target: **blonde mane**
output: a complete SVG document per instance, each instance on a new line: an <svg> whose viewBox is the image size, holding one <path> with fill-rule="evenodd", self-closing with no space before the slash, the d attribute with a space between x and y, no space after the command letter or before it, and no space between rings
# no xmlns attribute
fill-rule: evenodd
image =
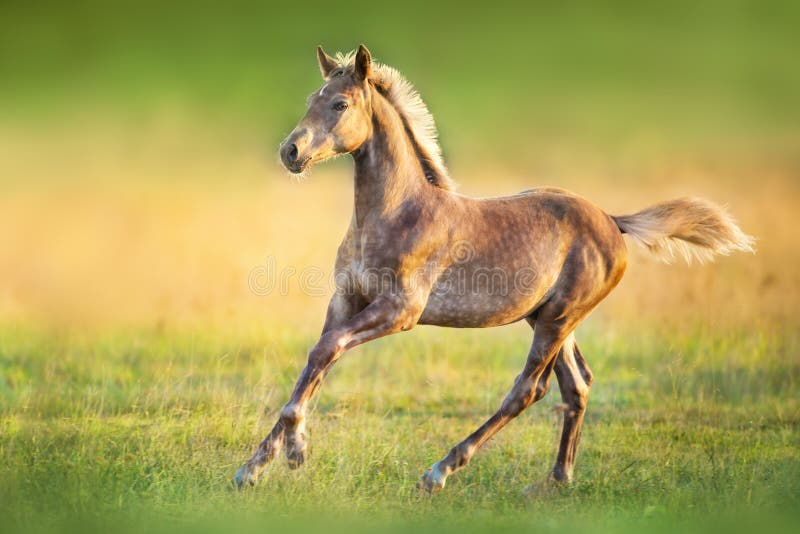
<svg viewBox="0 0 800 534"><path fill-rule="evenodd" d="M443 160L438 139L438 134L433 117L418 92L409 81L405 79L397 69L372 61L369 80L393 105L407 126L420 157L427 178L430 183L446 190L455 190L455 184L450 177ZM344 54L336 53L335 60L340 68L352 70L355 59L355 51Z"/></svg>

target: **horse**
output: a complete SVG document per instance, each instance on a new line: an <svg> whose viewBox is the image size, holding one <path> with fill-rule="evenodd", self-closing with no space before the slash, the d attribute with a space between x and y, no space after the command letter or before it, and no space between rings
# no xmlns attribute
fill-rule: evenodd
<svg viewBox="0 0 800 534"><path fill-rule="evenodd" d="M309 352L306 365L271 431L232 479L237 488L255 484L264 468L283 450L292 469L304 464L308 447L306 425L309 402L318 391L326 374L346 350L381 337L412 329L416 324L449 327L494 327L525 320L534 331L526 362L495 414L422 474L417 487L432 493L444 488L447 477L465 467L485 442L546 393L551 375L555 373L565 410L556 461L548 482L570 483L593 375L575 339L575 327L616 287L628 265L624 233L667 262L676 257L702 261L737 250L753 252L753 238L743 233L725 209L702 199L684 198L662 202L630 215L613 216L578 195L557 188L536 188L508 197L472 198L456 193L442 157L433 118L415 88L394 68L376 62L363 44L353 53L330 55L318 46L317 57L324 84L308 98L306 114L279 147L280 160L290 173L301 174L311 165L345 153L354 159L354 207L349 227L338 249L334 272L335 286L319 340Z"/></svg>

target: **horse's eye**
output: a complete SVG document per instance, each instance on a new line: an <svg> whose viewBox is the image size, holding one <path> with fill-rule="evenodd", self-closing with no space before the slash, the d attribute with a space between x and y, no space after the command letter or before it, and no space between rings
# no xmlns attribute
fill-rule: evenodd
<svg viewBox="0 0 800 534"><path fill-rule="evenodd" d="M333 107L334 110L341 112L347 109L349 105L345 102L341 101L334 104Z"/></svg>

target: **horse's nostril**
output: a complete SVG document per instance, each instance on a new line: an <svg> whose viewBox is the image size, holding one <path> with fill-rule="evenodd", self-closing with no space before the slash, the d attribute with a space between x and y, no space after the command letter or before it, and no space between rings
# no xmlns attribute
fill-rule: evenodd
<svg viewBox="0 0 800 534"><path fill-rule="evenodd" d="M298 154L298 150L295 144L291 144L288 148L287 153L287 159L291 162L295 162L297 158Z"/></svg>

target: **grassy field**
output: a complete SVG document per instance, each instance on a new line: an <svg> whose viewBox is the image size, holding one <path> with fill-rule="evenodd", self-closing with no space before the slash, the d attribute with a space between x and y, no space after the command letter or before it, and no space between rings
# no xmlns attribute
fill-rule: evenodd
<svg viewBox="0 0 800 534"><path fill-rule="evenodd" d="M0 4L0 414L0 529L4 531L325 531L623 531L796 531L800 525L800 234L800 71L795 67L797 7L791 3L673 2L668 9L615 2L603 7L562 8L502 6L489 11L410 2L390 10L308 3L300 10L238 1L223 11L207 5L83 2L74 5ZM509 194L544 183L575 190L614 214L630 213L655 201L689 194L725 202L747 232L757 237L757 255L734 255L707 266L661 265L631 245L628 272L617 290L581 326L576 335L595 375L574 484L523 499L522 488L545 479L554 462L561 422L557 387L499 434L441 493L429 498L414 490L419 475L496 409L523 364L532 333L525 324L489 330L418 329L356 348L333 369L310 415L311 456L302 470L290 471L279 458L256 489L232 492L227 482L274 422L321 327L330 287L303 291L302 269L317 267L327 281L337 246L351 215L352 185L348 160L333 161L297 183L278 167L274 147L302 112L303 100L319 84L312 48L320 42L333 51L361 41L419 85L438 122L448 163L463 193L479 196ZM253 289L254 276L269 266L293 276L267 294Z"/></svg>
<svg viewBox="0 0 800 534"><path fill-rule="evenodd" d="M63 525L65 520L83 517L101 524L138 522L173 523L194 529L229 520L240 526L250 520L293 521L303 527L321 516L401 525L408 521L489 528L505 524L551 530L568 526L698 524L704 520L776 513L782 521L794 520L800 476L797 385L796 332L756 332L743 329L644 332L637 336L584 328L583 343L597 374L575 485L528 500L520 496L524 486L544 479L552 463L561 421L552 393L499 435L442 493L430 499L413 488L419 474L494 409L523 361L528 335L522 328L498 332L425 331L380 342L356 351L334 371L310 418L314 454L303 469L292 473L278 460L258 487L239 495L226 486L231 475L272 422L301 365L303 352L313 338L286 332L230 336L218 332L138 331L87 337L7 329L2 333L3 373L2 503L5 526Z"/></svg>

